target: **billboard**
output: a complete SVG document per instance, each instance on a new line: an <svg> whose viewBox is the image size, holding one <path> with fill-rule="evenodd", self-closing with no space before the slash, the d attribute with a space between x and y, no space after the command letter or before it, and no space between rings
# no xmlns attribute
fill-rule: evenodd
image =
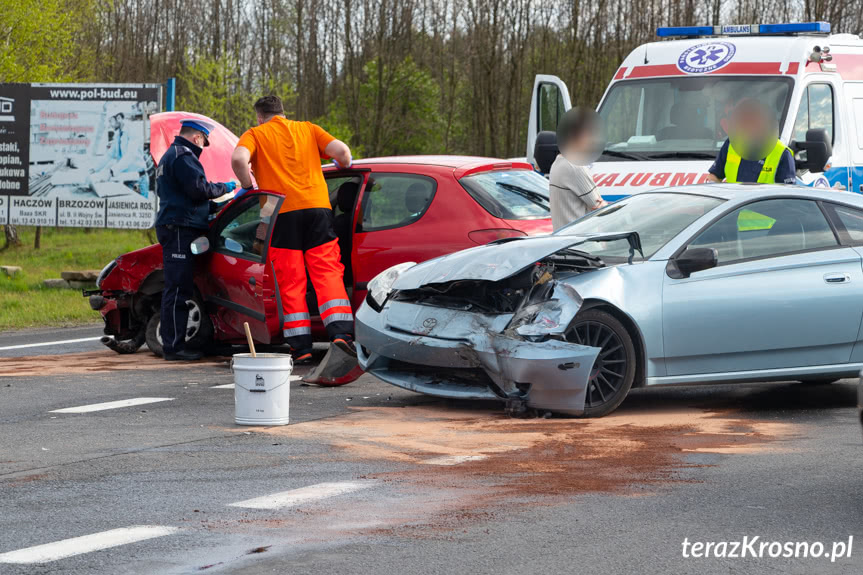
<svg viewBox="0 0 863 575"><path fill-rule="evenodd" d="M149 84L124 85L112 84L8 84L0 84L0 224L78 227L148 228L153 225L156 207L154 183L155 167L149 148L150 141L149 115L161 109L161 86Z"/></svg>

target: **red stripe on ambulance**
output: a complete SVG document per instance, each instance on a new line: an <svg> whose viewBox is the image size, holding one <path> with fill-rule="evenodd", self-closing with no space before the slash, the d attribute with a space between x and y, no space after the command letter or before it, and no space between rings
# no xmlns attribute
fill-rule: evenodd
<svg viewBox="0 0 863 575"><path fill-rule="evenodd" d="M652 173L638 172L622 173L593 174L593 178L598 187L638 187L647 186L652 187L679 186L695 184L702 184L708 182L708 174L703 172L679 172L675 173L667 172Z"/></svg>
<svg viewBox="0 0 863 575"><path fill-rule="evenodd" d="M760 75L781 74L781 62L732 62L707 75ZM660 64L656 65L635 66L630 72L627 78L640 78L664 76L673 76L688 75L678 68L676 64Z"/></svg>

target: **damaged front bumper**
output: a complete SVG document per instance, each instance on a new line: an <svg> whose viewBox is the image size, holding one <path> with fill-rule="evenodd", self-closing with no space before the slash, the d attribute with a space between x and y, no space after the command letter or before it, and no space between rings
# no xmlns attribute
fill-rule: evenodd
<svg viewBox="0 0 863 575"><path fill-rule="evenodd" d="M531 322L516 328L512 313L490 314L437 307L401 301L389 301L379 313L364 303L356 314L356 333L360 365L366 371L389 383L413 391L444 398L501 400L537 409L573 415L582 415L591 371L601 348L575 344L553 338L538 341L533 331L538 325L557 322L562 325L559 330L546 329L546 333L562 334L566 324L577 311L580 300L564 297L547 309L538 309Z"/></svg>

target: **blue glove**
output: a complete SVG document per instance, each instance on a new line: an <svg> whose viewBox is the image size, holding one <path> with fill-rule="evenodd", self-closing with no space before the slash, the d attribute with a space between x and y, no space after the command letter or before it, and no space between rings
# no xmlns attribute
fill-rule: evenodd
<svg viewBox="0 0 863 575"><path fill-rule="evenodd" d="M240 190L235 194L234 199L241 197L241 196L247 192L252 191L254 190L253 186L248 188L240 188Z"/></svg>
<svg viewBox="0 0 863 575"><path fill-rule="evenodd" d="M333 165L338 169L346 169L351 167L352 165L352 161L346 166L341 166L336 159L333 158L332 161Z"/></svg>
<svg viewBox="0 0 863 575"><path fill-rule="evenodd" d="M227 182L223 182L226 187L226 193L230 193L236 189L238 183L231 181Z"/></svg>

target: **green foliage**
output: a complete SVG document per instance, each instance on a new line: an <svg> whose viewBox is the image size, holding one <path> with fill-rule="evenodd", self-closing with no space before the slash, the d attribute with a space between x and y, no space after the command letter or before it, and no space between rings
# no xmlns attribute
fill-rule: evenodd
<svg viewBox="0 0 863 575"><path fill-rule="evenodd" d="M82 62L80 58L81 50L76 44L82 21L75 16L86 10L88 2L68 2L61 0L0 0L0 80L7 82L44 82L71 81L78 78Z"/></svg>
<svg viewBox="0 0 863 575"><path fill-rule="evenodd" d="M357 155L382 156L386 155L439 153L443 144L445 128L439 109L440 95L438 83L409 56L394 66L387 66L376 59L367 63L363 69L363 81L359 84L357 110L349 106L343 94L331 106L327 115L317 121L336 136L347 140Z"/></svg>
<svg viewBox="0 0 863 575"><path fill-rule="evenodd" d="M34 228L20 227L19 231L23 246L17 248L0 251L0 265L10 265L22 267L22 273L12 279L0 273L0 329L36 326L76 324L99 321L99 314L91 310L86 300L78 290L47 289L43 287L42 280L49 278L59 278L62 271L73 270L99 269L119 255L143 247L152 243L145 231L95 229L89 232L73 228L42 228L42 247L39 251L33 248Z"/></svg>
<svg viewBox="0 0 863 575"><path fill-rule="evenodd" d="M235 56L229 53L223 53L219 58L201 57L178 74L179 85L177 100L178 109L197 112L212 117L239 135L257 122L252 104L264 94L276 94L283 100L286 110L290 110L296 98L296 94L287 82L278 82L271 78L264 81L263 85L251 90L243 84L242 70Z"/></svg>

